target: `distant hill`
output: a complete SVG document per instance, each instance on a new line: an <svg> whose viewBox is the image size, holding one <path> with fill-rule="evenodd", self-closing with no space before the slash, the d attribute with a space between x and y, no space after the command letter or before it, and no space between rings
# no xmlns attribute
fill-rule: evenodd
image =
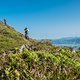
<svg viewBox="0 0 80 80"><path fill-rule="evenodd" d="M56 44L80 44L80 37L67 37L65 38L57 39L53 40L53 43Z"/></svg>

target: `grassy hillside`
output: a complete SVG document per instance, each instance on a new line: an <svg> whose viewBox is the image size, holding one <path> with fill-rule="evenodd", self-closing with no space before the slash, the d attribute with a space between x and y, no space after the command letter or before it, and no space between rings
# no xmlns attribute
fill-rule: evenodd
<svg viewBox="0 0 80 80"><path fill-rule="evenodd" d="M6 25L2 22L0 22L0 52L7 50L8 50L12 49L16 47L20 47L21 45L26 43L27 41L22 34L16 31L15 29L8 25Z"/></svg>
<svg viewBox="0 0 80 80"><path fill-rule="evenodd" d="M20 48L20 46L24 44L28 45L28 50L27 48L21 53L10 54L8 53L4 55L0 55L0 80L80 80L80 52L75 52L77 53L72 52L70 49L66 48L52 46L51 41L47 40L38 41L36 40L30 39L26 40L22 34L18 32L10 26L8 25L5 26L3 22L0 22L0 52L2 52L16 48Z"/></svg>

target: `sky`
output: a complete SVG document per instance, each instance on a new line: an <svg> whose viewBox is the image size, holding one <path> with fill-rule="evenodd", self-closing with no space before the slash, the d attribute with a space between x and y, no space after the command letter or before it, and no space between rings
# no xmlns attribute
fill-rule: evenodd
<svg viewBox="0 0 80 80"><path fill-rule="evenodd" d="M0 20L2 20L3 22L4 17L7 21L7 25L8 24L12 26L18 31L22 33L24 33L24 28L27 27L30 31L29 30L29 35L31 38L40 39L53 39L65 37L80 37L80 0L0 0Z"/></svg>

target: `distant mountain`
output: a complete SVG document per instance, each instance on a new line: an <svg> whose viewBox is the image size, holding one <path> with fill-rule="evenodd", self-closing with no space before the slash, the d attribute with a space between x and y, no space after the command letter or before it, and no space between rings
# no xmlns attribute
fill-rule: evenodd
<svg viewBox="0 0 80 80"><path fill-rule="evenodd" d="M53 40L53 43L56 44L80 44L80 37L67 37L65 38L57 39Z"/></svg>

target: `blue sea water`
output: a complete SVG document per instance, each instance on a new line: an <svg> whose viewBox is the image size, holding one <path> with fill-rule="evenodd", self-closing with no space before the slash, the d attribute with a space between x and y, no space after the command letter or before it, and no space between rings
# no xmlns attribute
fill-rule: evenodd
<svg viewBox="0 0 80 80"><path fill-rule="evenodd" d="M80 44L52 44L55 46L59 46L64 47L64 46L69 47L80 47Z"/></svg>

